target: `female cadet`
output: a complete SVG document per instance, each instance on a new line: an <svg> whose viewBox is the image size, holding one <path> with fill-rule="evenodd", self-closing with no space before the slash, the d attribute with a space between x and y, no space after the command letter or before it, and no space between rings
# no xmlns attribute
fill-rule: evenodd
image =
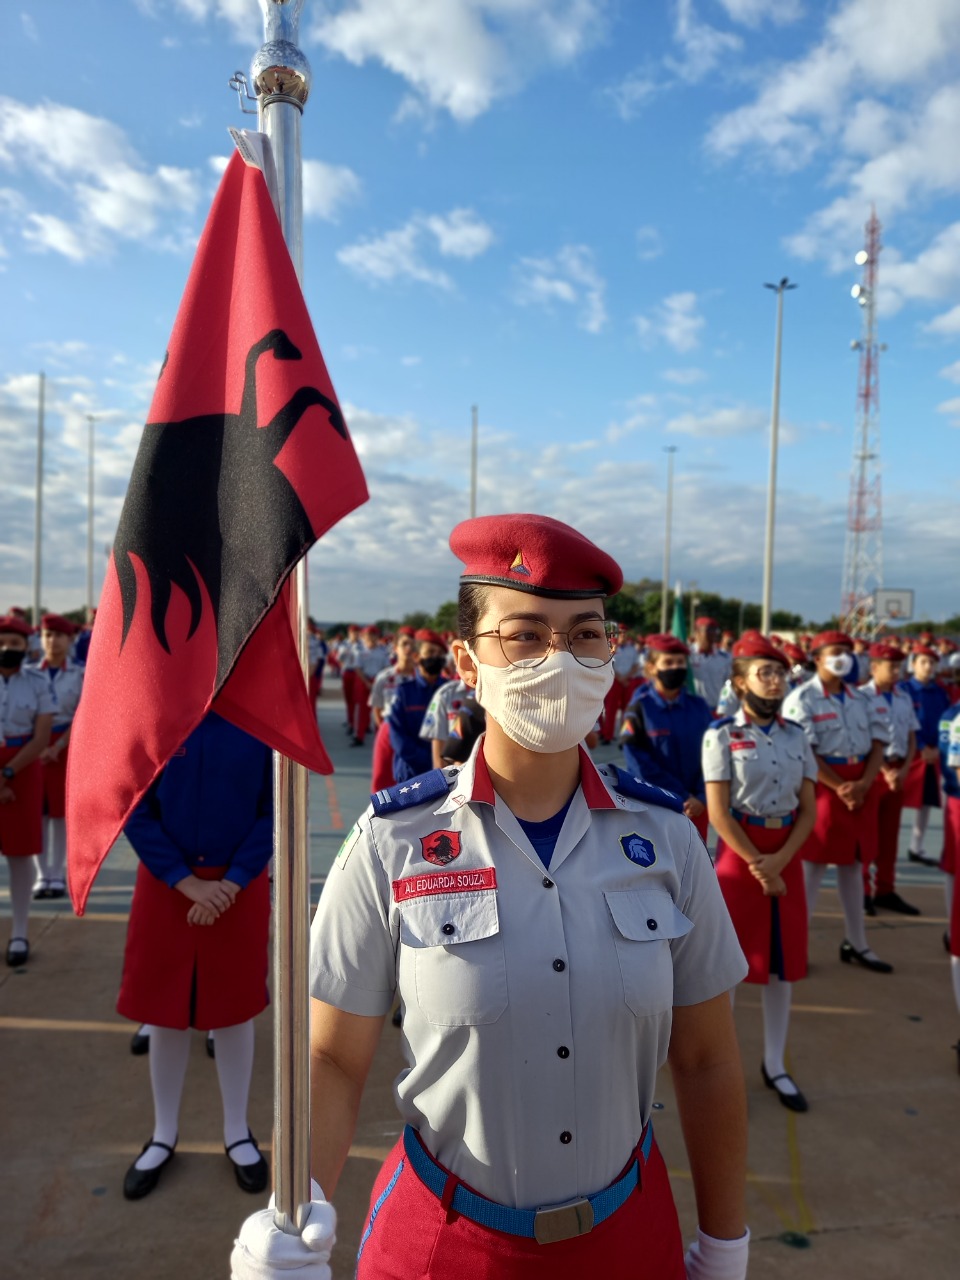
<svg viewBox="0 0 960 1280"><path fill-rule="evenodd" d="M0 618L0 849L8 863L13 930L5 954L9 966L22 966L29 958L28 921L32 890L36 872L35 856L41 852L43 835L42 820L43 786L39 757L48 745L55 706L45 677L37 670L23 667L31 629L28 623L10 615Z"/></svg>
<svg viewBox="0 0 960 1280"><path fill-rule="evenodd" d="M945 873L945 885L949 926L945 939L951 958L951 972L956 1005L960 1013L960 895L955 892L956 867L960 861L960 703L951 706L941 719L939 727L939 748L945 799L944 830L944 844L941 865ZM955 1047L960 1071L960 1038Z"/></svg>
<svg viewBox="0 0 960 1280"><path fill-rule="evenodd" d="M386 716L398 686L414 677L416 670L416 645L412 628L400 627L394 643L394 663L381 670L374 679L369 698L369 704L376 728L372 756L371 793L394 785L393 758L389 726L386 722Z"/></svg>
<svg viewBox="0 0 960 1280"><path fill-rule="evenodd" d="M140 861L130 914L118 1013L150 1027L149 1057L155 1121L152 1136L124 1177L123 1194L128 1199L140 1199L154 1190L176 1147L181 1096L191 1046L191 1026L215 1031L215 1057L223 1108L225 1150L241 1189L254 1194L265 1190L269 1171L246 1121L254 1048L253 1018L267 1005L267 951L270 907L267 866L273 850L272 753L257 740L210 712L173 756L126 823L125 832Z"/></svg>
<svg viewBox="0 0 960 1280"><path fill-rule="evenodd" d="M805 884L809 915L813 914L822 880L829 863L836 866L837 884L847 932L840 948L840 959L882 973L892 972L892 966L880 960L868 945L865 933L862 868L876 858L878 793L874 786L890 738L889 711L883 699L871 698L845 680L853 671L852 640L844 632L824 631L813 637L810 651L817 669L810 680L786 696L783 716L800 723L813 749L818 769L816 790L817 814L814 829L803 850Z"/></svg>
<svg viewBox="0 0 960 1280"><path fill-rule="evenodd" d="M912 656L912 675L898 686L910 696L920 727L917 733L917 751L904 785L903 807L917 810L909 843L908 856L910 860L936 866L937 859L924 853L923 845L931 808L940 808L940 767L938 747L938 727L940 718L950 705L949 694L936 679L939 658L935 650L926 645L914 648Z"/></svg>
<svg viewBox="0 0 960 1280"><path fill-rule="evenodd" d="M674 792L683 800L683 810L694 823L702 839L706 839L708 826L701 758L703 736L712 721L712 707L700 696L687 691L689 650L681 640L670 635L652 635L647 638L646 683L636 692L625 716L621 739L627 761L644 781Z"/></svg>
<svg viewBox="0 0 960 1280"><path fill-rule="evenodd" d="M453 642L459 671L486 711L487 728L464 767L441 770L375 798L347 840L324 890L312 930L313 1175L333 1195L352 1141L363 1084L396 989L401 993L406 1068L398 1078L397 1097L407 1127L376 1181L358 1263L358 1279L501 1280L679 1280L683 1277L744 1277L745 1094L728 993L746 969L705 848L676 802L612 766L596 767L578 744L597 721L612 674L604 601L623 581L617 564L577 532L545 516L517 515L472 519L455 528L450 546L465 563L459 602L461 639ZM686 1267L667 1174L649 1126L656 1074L669 1050L698 1206L700 1233ZM278 1241L266 1213L247 1220L234 1253L233 1277L286 1275L261 1261L310 1245ZM311 1241L321 1254L330 1244L329 1229Z"/></svg>
<svg viewBox="0 0 960 1280"><path fill-rule="evenodd" d="M33 895L35 899L62 898L66 892L65 870L66 864L65 791L67 752L73 719L81 695L84 672L83 666L67 657L77 629L74 624L59 615L47 614L41 618L41 639L44 657L39 669L48 682L55 709L49 746L41 754L45 818L43 843Z"/></svg>
<svg viewBox="0 0 960 1280"><path fill-rule="evenodd" d="M733 647L732 681L741 706L731 720L718 722L704 737L703 764L710 821L720 837L715 864L721 889L750 968L746 982L761 984L764 1031L763 1079L789 1110L807 1111L807 1101L786 1070L784 1061L793 983L806 976L808 925L801 860L796 856L812 830L816 814L814 785L818 769L802 728L779 717L787 685L788 658L760 635L740 640Z"/></svg>
<svg viewBox="0 0 960 1280"><path fill-rule="evenodd" d="M420 730L429 704L438 687L444 683L443 670L447 660L447 648L440 636L430 629L420 629L414 635L418 647L416 671L412 679L399 685L396 689L386 717L393 755L393 770L398 783L410 780L432 768L432 758L430 742L420 737Z"/></svg>

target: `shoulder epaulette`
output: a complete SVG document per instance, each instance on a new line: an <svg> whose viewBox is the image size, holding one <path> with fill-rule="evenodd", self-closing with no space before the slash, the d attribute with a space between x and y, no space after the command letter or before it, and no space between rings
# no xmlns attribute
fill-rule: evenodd
<svg viewBox="0 0 960 1280"><path fill-rule="evenodd" d="M650 804L669 808L682 813L684 801L674 793L645 782L615 765L610 765L616 775L615 790L634 799L638 799Z"/></svg>
<svg viewBox="0 0 960 1280"><path fill-rule="evenodd" d="M715 729L734 722L734 716L727 716L714 719L710 727Z"/></svg>
<svg viewBox="0 0 960 1280"><path fill-rule="evenodd" d="M447 794L453 781L442 769L436 769L412 779L375 793L370 797L375 816L383 816L435 800Z"/></svg>
<svg viewBox="0 0 960 1280"><path fill-rule="evenodd" d="M783 724L799 729L803 732L803 726L797 721L787 717L783 717Z"/></svg>

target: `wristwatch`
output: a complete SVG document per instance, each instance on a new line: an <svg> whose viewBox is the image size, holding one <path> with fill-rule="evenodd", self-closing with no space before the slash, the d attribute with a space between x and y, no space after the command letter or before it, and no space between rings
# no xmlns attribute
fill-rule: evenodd
<svg viewBox="0 0 960 1280"><path fill-rule="evenodd" d="M0 775L6 780L11 780L15 778L16 774L15 770L7 764L0 771Z"/></svg>

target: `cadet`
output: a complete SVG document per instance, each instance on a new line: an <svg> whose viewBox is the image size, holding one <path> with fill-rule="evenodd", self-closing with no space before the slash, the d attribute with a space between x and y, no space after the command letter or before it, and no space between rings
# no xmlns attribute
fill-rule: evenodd
<svg viewBox="0 0 960 1280"><path fill-rule="evenodd" d="M375 676L368 700L376 729L372 756L371 777L371 793L394 785L393 756L389 728L385 718L399 684L413 678L416 672L415 659L416 646L413 629L408 627L400 627L394 645L394 664L387 666Z"/></svg>
<svg viewBox="0 0 960 1280"><path fill-rule="evenodd" d="M412 679L398 686L386 716L394 758L393 769L398 783L408 780L430 769L432 760L430 744L420 737L420 730L430 701L437 688L443 681L442 671L446 662L446 647L438 633L428 629L421 629L414 634L418 646L417 669Z"/></svg>
<svg viewBox="0 0 960 1280"><path fill-rule="evenodd" d="M354 688L353 737L352 746L363 746L370 721L370 694L375 677L389 665L390 659L387 649L381 642L379 629L373 624L364 628L361 634L361 643L356 651L353 681Z"/></svg>
<svg viewBox="0 0 960 1280"><path fill-rule="evenodd" d="M808 908L811 917L828 864L836 865L837 885L847 932L840 948L840 959L882 973L892 972L892 966L880 960L867 944L864 920L862 869L876 858L878 792L873 786L890 739L890 714L883 700L869 697L845 681L854 668L851 638L840 631L824 631L813 637L810 652L816 663L816 675L786 696L783 715L800 723L814 752L818 768L816 823L802 852Z"/></svg>
<svg viewBox="0 0 960 1280"><path fill-rule="evenodd" d="M912 655L912 675L899 685L910 696L920 726L917 735L917 750L904 786L903 808L917 809L909 844L908 859L936 866L938 860L925 854L923 844L931 808L940 808L940 764L938 748L938 727L941 716L950 705L949 695L936 678L938 655L928 644L914 647Z"/></svg>
<svg viewBox="0 0 960 1280"><path fill-rule="evenodd" d="M815 783L818 769L802 729L779 716L787 686L788 657L756 632L733 645L732 681L741 705L735 716L708 729L703 742L703 766L710 820L720 838L715 863L720 886L750 968L745 982L761 984L764 1031L763 1081L789 1110L804 1112L809 1106L784 1065L793 983L807 975L808 921L801 859L797 856L813 827L816 814Z"/></svg>
<svg viewBox="0 0 960 1280"><path fill-rule="evenodd" d="M43 837L42 817L43 789L41 755L48 745L55 706L47 678L35 669L23 666L31 627L18 616L0 617L0 849L8 863L12 918L12 934L6 949L6 964L21 967L29 958L28 924L31 896L36 873L35 857L41 852Z"/></svg>
<svg viewBox="0 0 960 1280"><path fill-rule="evenodd" d="M960 1012L960 894L955 893L955 882L958 863L960 859L960 704L956 704L945 713L940 722L939 743L945 799L944 828L944 845L941 866L945 873L945 887L949 928L944 940L950 953L953 988L957 1006ZM960 1039L955 1046L960 1071Z"/></svg>
<svg viewBox="0 0 960 1280"><path fill-rule="evenodd" d="M690 662L696 694L705 700L711 709L717 706L725 681L729 678L731 666L730 656L718 647L721 636L719 624L712 618L704 616L695 620L694 643L690 651Z"/></svg>

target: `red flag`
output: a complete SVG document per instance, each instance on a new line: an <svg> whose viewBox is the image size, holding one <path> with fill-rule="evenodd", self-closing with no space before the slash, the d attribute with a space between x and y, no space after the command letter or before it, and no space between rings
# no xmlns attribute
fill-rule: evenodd
<svg viewBox="0 0 960 1280"><path fill-rule="evenodd" d="M158 773L210 707L271 746L319 773L332 771L317 728L290 625L287 576L315 539L368 498L365 481L321 354L263 175L235 153L224 175L197 250L136 459L112 552L88 657L84 691L72 729L67 782L69 880L74 907L82 915L94 876L129 815Z"/></svg>

